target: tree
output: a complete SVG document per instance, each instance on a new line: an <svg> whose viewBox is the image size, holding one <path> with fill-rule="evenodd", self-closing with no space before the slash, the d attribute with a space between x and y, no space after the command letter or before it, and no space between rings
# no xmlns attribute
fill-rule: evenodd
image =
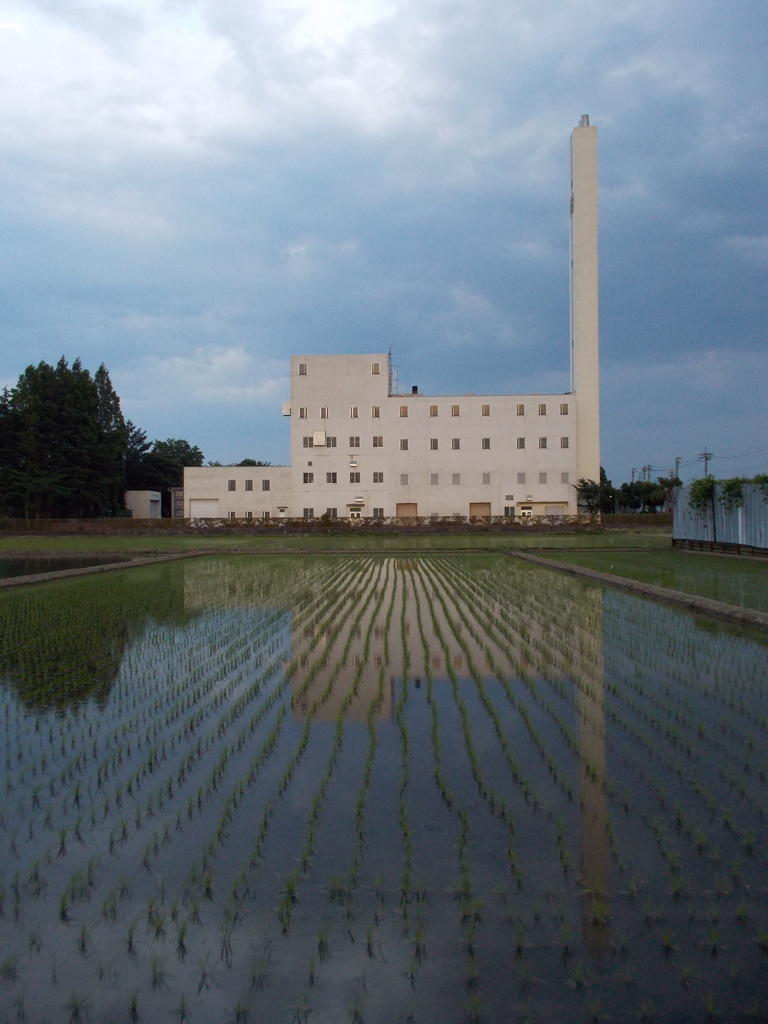
<svg viewBox="0 0 768 1024"><path fill-rule="evenodd" d="M585 478L580 478L576 486L578 507L592 514L600 513L605 514L614 513L616 493L611 481L607 479L604 469L600 467L600 482Z"/></svg>
<svg viewBox="0 0 768 1024"><path fill-rule="evenodd" d="M28 366L13 389L5 392L0 407L0 488L4 513L15 516L86 517L114 513L121 507L124 487L124 456L127 433L118 398L112 387L108 372L102 363L93 378L77 358L71 368L63 356L54 368L45 362Z"/></svg>
<svg viewBox="0 0 768 1024"><path fill-rule="evenodd" d="M155 441L152 448L151 454L156 457L158 466L164 466L165 475L165 487L180 487L183 483L183 470L185 466L198 467L204 464L204 453L196 446L192 446L187 440L170 438L165 441Z"/></svg>

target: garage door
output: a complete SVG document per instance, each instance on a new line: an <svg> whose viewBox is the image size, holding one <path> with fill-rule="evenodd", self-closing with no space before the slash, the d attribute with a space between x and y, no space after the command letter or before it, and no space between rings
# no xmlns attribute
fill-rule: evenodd
<svg viewBox="0 0 768 1024"><path fill-rule="evenodd" d="M214 518L219 516L219 504L218 499L190 499L190 518Z"/></svg>
<svg viewBox="0 0 768 1024"><path fill-rule="evenodd" d="M418 516L417 507L417 503L397 503L396 508L396 514L398 518L409 518Z"/></svg>
<svg viewBox="0 0 768 1024"><path fill-rule="evenodd" d="M471 502L469 508L469 514L471 518L487 517L491 517L491 504L488 502Z"/></svg>

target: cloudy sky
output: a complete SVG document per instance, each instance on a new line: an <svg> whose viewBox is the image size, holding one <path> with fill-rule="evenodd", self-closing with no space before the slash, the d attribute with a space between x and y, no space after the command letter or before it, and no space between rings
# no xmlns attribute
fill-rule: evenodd
<svg viewBox="0 0 768 1024"><path fill-rule="evenodd" d="M644 465L663 475L681 457L683 478L702 474L698 454L709 449L717 476L768 471L768 180L768 9L762 0L192 0L4 0L0 9L0 381L11 386L29 363L79 357L90 370L106 363L126 415L155 438L185 437L213 461L288 460L288 431L279 409L289 393L290 354L391 351L404 390L417 383L425 394L567 391L569 134L585 112L598 127L600 165L602 425L603 463L616 484Z"/></svg>

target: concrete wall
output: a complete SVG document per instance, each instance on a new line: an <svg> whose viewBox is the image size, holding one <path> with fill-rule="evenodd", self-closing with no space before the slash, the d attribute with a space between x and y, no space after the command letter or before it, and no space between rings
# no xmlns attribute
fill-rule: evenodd
<svg viewBox="0 0 768 1024"><path fill-rule="evenodd" d="M130 490L125 492L125 506L131 513L133 519L153 519L161 517L161 492L146 490Z"/></svg>
<svg viewBox="0 0 768 1024"><path fill-rule="evenodd" d="M290 468L282 466L258 467L235 467L184 467L184 513L187 518L217 517L222 518L265 518L265 512L270 517L290 516Z"/></svg>

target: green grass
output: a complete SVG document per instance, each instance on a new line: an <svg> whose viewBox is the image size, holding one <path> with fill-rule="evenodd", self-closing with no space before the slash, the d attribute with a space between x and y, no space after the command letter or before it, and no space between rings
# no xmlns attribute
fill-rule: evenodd
<svg viewBox="0 0 768 1024"><path fill-rule="evenodd" d="M85 536L55 536L45 535L0 537L0 553L87 553L156 554L203 550L263 552L368 551L433 550L486 550L490 551L551 549L638 548L649 550L664 550L670 546L670 534L668 530L648 531L608 531L596 533L528 534L386 534L376 535L357 533L347 536L312 535L280 536L214 535L211 531L203 535Z"/></svg>
<svg viewBox="0 0 768 1024"><path fill-rule="evenodd" d="M636 552L624 551L559 552L550 556L559 560L643 582L762 611L768 611L768 562L706 554L669 550Z"/></svg>

